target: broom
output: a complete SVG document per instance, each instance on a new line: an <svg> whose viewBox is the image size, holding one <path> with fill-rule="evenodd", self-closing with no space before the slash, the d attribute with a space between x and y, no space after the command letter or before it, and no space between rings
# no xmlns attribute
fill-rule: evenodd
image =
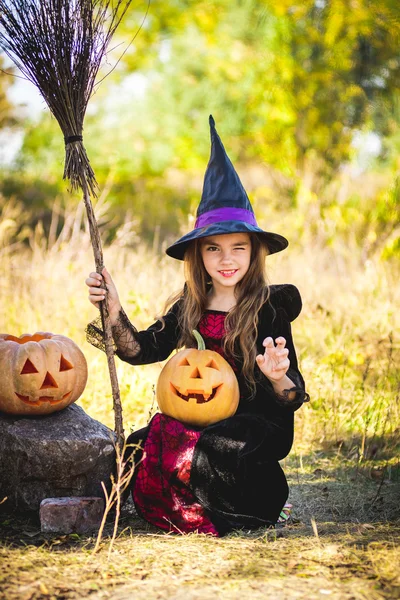
<svg viewBox="0 0 400 600"><path fill-rule="evenodd" d="M96 197L97 182L83 143L83 126L86 109L94 88L96 77L112 37L133 0L0 0L0 46L22 72L25 77L37 87L60 126L65 140L65 162L63 178L69 180L72 191L81 190L87 213L96 269L100 274L104 267L101 240L90 197ZM100 306L105 342L105 347L111 383L117 442L121 448L124 441L122 409L114 357L112 332L106 299Z"/></svg>

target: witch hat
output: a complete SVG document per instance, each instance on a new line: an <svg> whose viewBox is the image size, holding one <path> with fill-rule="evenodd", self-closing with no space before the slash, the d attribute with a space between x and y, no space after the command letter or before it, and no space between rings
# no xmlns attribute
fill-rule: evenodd
<svg viewBox="0 0 400 600"><path fill-rule="evenodd" d="M265 231L258 227L252 207L246 192L226 152L215 127L215 122L211 114L209 118L211 141L211 154L205 175L202 196L197 212L195 226L193 230L179 239L166 250L167 255L183 261L185 252L192 241L199 238L230 233L257 233L259 238L267 246L269 254L278 252L288 247L288 240L279 234Z"/></svg>

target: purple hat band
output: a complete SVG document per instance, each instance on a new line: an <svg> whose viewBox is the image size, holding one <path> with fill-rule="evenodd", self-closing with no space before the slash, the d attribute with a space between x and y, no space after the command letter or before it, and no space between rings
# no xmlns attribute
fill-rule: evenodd
<svg viewBox="0 0 400 600"><path fill-rule="evenodd" d="M235 220L244 222L257 227L257 224L254 213L246 209L230 207L225 207L212 210L204 213L196 218L195 229L223 221L230 221Z"/></svg>

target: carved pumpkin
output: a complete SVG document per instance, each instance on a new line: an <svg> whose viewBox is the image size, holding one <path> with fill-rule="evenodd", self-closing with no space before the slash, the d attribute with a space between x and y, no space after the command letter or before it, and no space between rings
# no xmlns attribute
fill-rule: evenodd
<svg viewBox="0 0 400 600"><path fill-rule="evenodd" d="M231 416L236 412L239 400L239 390L237 378L229 363L218 353L205 348L204 341L196 330L194 334L198 344L198 349L185 349L174 355L164 366L159 376L156 393L158 404L161 412L187 424L198 426L205 426Z"/></svg>
<svg viewBox="0 0 400 600"><path fill-rule="evenodd" d="M19 338L8 334L0 334L0 411L12 414L48 414L60 410L69 405L79 398L85 387L87 379L87 365L85 357L77 345L67 337L46 332L38 332L32 335L26 333Z"/></svg>

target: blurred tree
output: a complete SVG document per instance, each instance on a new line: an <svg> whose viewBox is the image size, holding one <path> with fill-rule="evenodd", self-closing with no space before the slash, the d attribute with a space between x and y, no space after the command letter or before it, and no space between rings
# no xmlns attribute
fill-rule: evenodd
<svg viewBox="0 0 400 600"><path fill-rule="evenodd" d="M318 192L350 156L353 131L369 122L378 133L385 133L388 124L378 106L387 105L400 83L400 56L398 42L400 27L400 8L391 0L358 0L352 4L341 0L306 0L302 2L287 0L277 3L265 0L215 0L194 2L189 8L185 2L175 3L164 12L163 5L156 2L152 5L153 15L150 26L159 34L158 53L154 59L148 92L148 117L155 121L158 135L174 147L169 164L185 169L202 163L207 151L198 134L199 124L203 132L206 112L216 112L217 123L222 121L232 155L239 160L262 160L294 178L312 176L311 188ZM128 70L140 68L142 56L146 56L145 37L139 36L135 51L124 58Z"/></svg>
<svg viewBox="0 0 400 600"><path fill-rule="evenodd" d="M398 127L391 110L400 81L400 54L398 44L400 28L400 6L393 0L280 0L279 4L268 0L174 0L169 3L153 0L144 25L111 75L99 88L86 122L86 142L101 186L110 183L109 199L116 205L130 209L144 224L144 231L152 232L158 224L175 234L177 225L196 205L209 150L207 116L212 113L231 157L243 172L249 164L267 167L279 175L284 188L268 194L279 205L301 204L305 221L307 217L307 205L319 205L327 186L354 151L352 144L354 131L369 128L384 136ZM54 141L50 116L46 116L39 126L29 127L18 167L26 173L40 172L47 182L58 182L62 148L57 135ZM121 40L133 39L148 5L144 1L128 15L118 33ZM124 46L117 48L104 68L110 70L116 53L124 51Z"/></svg>
<svg viewBox="0 0 400 600"><path fill-rule="evenodd" d="M0 54L0 130L6 127L11 127L16 126L17 120L14 108L7 94L7 91L12 84L14 79L12 74L13 70L11 66L6 72L4 69L4 59Z"/></svg>

